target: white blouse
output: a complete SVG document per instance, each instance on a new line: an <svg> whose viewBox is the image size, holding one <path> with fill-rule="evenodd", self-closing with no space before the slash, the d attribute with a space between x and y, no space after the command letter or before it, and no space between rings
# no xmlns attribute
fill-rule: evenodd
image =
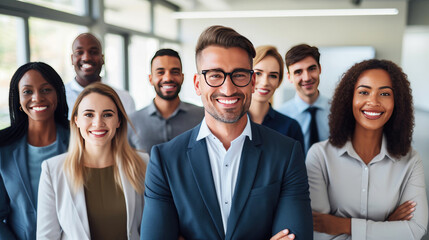
<svg viewBox="0 0 429 240"><path fill-rule="evenodd" d="M334 147L327 140L313 145L307 154L306 163L310 188L311 204L313 211L347 218L351 218L351 236L346 234L335 236L314 232L314 239L372 239L376 240L383 239L421 239L426 232L428 220L428 207L425 186L425 180L422 162L417 152L413 149L405 156L396 159L388 153L385 138L383 137L380 153L372 159L367 166L354 150L350 140L341 148ZM400 205L409 199L417 203L413 218L408 221L386 221L389 215Z"/></svg>

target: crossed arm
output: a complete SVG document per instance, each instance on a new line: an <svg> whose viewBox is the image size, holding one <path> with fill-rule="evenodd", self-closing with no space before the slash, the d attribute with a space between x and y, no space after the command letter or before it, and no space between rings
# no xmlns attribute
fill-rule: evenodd
<svg viewBox="0 0 429 240"><path fill-rule="evenodd" d="M314 151L308 153L307 162L307 168L311 185L316 185L311 187L311 194L313 211L313 218L314 230L318 232L314 235L319 239L331 239L338 235L345 234L353 236L353 239L420 239L426 232L426 227L428 219L428 208L424 181L423 166L419 158L413 166L411 174L408 179L404 190L398 202L401 203L384 221L376 221L359 218L348 218L340 217L330 214L331 211L328 194L328 184L323 173L324 164L320 161L314 161L315 158L322 158L323 156L318 154Z"/></svg>

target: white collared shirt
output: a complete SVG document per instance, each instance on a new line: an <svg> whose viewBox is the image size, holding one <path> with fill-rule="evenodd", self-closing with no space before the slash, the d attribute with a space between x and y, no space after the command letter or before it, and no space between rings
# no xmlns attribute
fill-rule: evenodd
<svg viewBox="0 0 429 240"><path fill-rule="evenodd" d="M227 230L227 224L232 204L232 200L237 179L244 142L247 135L251 141L252 139L250 120L247 115L247 123L241 135L232 141L228 150L225 149L221 141L210 131L204 118L201 124L200 130L196 140L198 141L204 138L206 139L208 153L210 161L214 183L222 217L225 234Z"/></svg>
<svg viewBox="0 0 429 240"><path fill-rule="evenodd" d="M428 207L425 184L424 170L421 158L416 151L412 149L404 156L394 157L387 151L387 139L383 137L380 153L367 164L357 154L350 140L345 143L343 147L334 147L328 140L313 144L308 153L306 161L310 191L311 204L313 211L324 213L346 218L351 218L351 235L342 234L336 236L315 232L314 239L339 239L343 240L378 239L420 239L425 234L428 221ZM390 214L401 204L410 200L415 201L417 205L412 218L408 221L386 221Z"/></svg>

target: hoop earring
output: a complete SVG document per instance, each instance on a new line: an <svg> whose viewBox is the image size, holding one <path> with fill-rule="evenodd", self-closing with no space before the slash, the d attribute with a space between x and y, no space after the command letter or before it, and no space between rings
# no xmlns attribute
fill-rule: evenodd
<svg viewBox="0 0 429 240"><path fill-rule="evenodd" d="M22 106L19 106L19 110L22 112L23 111Z"/></svg>

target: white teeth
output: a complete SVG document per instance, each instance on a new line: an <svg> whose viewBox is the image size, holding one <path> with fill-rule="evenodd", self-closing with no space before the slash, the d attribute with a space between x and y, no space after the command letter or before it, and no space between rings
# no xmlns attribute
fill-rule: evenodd
<svg viewBox="0 0 429 240"><path fill-rule="evenodd" d="M43 107L33 107L32 109L36 111L42 111L48 108L45 106Z"/></svg>
<svg viewBox="0 0 429 240"><path fill-rule="evenodd" d="M218 100L220 103L227 104L233 104L237 102L238 100L239 99L229 100L220 99Z"/></svg>
<svg viewBox="0 0 429 240"><path fill-rule="evenodd" d="M270 91L268 90L258 89L258 92L263 93L267 93Z"/></svg>
<svg viewBox="0 0 429 240"><path fill-rule="evenodd" d="M382 114L381 112L370 112L364 111L363 110L364 114L371 116L378 116Z"/></svg>
<svg viewBox="0 0 429 240"><path fill-rule="evenodd" d="M90 64L84 64L83 63L82 68L86 68L84 69L89 68L93 66Z"/></svg>
<svg viewBox="0 0 429 240"><path fill-rule="evenodd" d="M95 132L91 132L92 134L97 135L102 135L108 132L106 131L95 131L97 132L93 131Z"/></svg>
<svg viewBox="0 0 429 240"><path fill-rule="evenodd" d="M170 89L174 88L174 86L168 85L163 85L162 88L166 89Z"/></svg>

